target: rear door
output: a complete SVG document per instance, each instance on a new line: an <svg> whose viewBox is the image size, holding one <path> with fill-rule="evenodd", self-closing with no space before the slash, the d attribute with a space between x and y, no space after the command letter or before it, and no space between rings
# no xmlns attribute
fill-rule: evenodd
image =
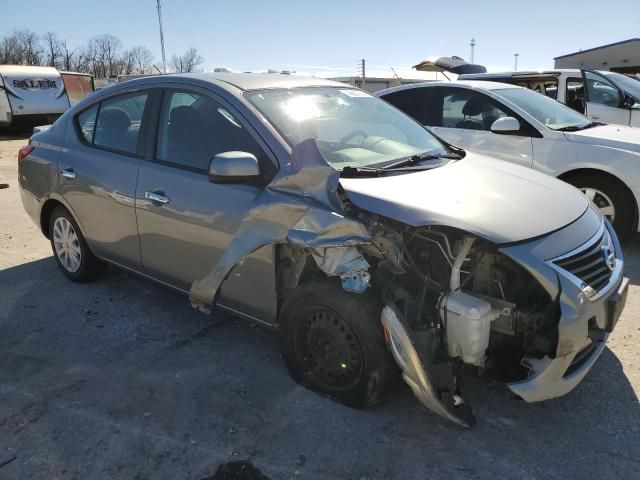
<svg viewBox="0 0 640 480"><path fill-rule="evenodd" d="M210 182L208 176L209 163L215 154L230 151L240 151L252 153L259 159L266 182L275 170L264 147L248 124L225 102L207 91L194 88L186 90L179 88L165 90L158 102L156 138L146 144L150 152L148 160L141 163L136 201L143 269L149 275L188 291L193 281L204 278L216 264L221 254L228 246L263 185L259 184L223 184ZM270 246L259 250L246 259L241 267L234 269L221 288L221 300L224 304L263 319L274 319L276 297L275 292L274 247Z"/></svg>
<svg viewBox="0 0 640 480"><path fill-rule="evenodd" d="M426 108L430 113L431 128L434 133L453 145L530 167L532 166L532 142L530 136L523 127L523 134L511 134L507 135L492 133L490 129L494 121L501 117L514 116L513 112L487 95L479 91L465 88L445 87L436 87L436 94L429 96L429 103ZM524 126L523 120L518 117L519 122Z"/></svg>
<svg viewBox="0 0 640 480"><path fill-rule="evenodd" d="M624 100L624 93L614 84L604 76L591 70L581 69L585 87L586 111L586 115L593 120L599 122L626 125L630 125L631 117L631 111L627 108L622 107Z"/></svg>
<svg viewBox="0 0 640 480"><path fill-rule="evenodd" d="M62 153L58 165L60 169L60 192L75 214L93 251L100 256L132 268L140 266L140 252L135 211L135 191L146 120L149 91L136 91L110 97L83 110L72 119L73 127L67 129L66 151Z"/></svg>

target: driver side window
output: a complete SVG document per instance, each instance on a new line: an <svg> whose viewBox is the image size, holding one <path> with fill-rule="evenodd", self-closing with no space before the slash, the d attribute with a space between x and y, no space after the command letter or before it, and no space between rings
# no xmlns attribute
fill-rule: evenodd
<svg viewBox="0 0 640 480"><path fill-rule="evenodd" d="M208 97L194 92L176 91L166 91L163 96L156 151L156 160L198 171L207 172L212 158L217 154L230 151L241 151L254 154L261 161L264 156L260 147L253 137L231 112L219 103Z"/></svg>
<svg viewBox="0 0 640 480"><path fill-rule="evenodd" d="M613 107L618 107L622 101L618 88L608 80L601 76L589 71L585 71L584 74L586 81L587 102Z"/></svg>
<svg viewBox="0 0 640 480"><path fill-rule="evenodd" d="M452 128L473 130L490 131L491 125L499 118L509 116L504 111L497 107L491 99L485 95L471 90L463 89L446 89L443 91L442 106L442 115L441 126L447 128Z"/></svg>

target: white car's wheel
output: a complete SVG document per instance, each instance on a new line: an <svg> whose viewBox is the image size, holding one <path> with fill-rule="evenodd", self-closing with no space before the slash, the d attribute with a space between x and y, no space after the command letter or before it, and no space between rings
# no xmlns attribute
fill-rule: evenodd
<svg viewBox="0 0 640 480"><path fill-rule="evenodd" d="M604 174L586 173L573 176L566 179L567 182L573 185L583 192L587 197L611 223L620 237L624 237L631 232L635 219L635 209L633 196L628 191L625 185L616 179Z"/></svg>

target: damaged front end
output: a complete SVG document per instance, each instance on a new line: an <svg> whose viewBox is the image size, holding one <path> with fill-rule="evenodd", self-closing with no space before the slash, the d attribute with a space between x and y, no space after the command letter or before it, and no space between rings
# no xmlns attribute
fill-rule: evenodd
<svg viewBox="0 0 640 480"><path fill-rule="evenodd" d="M291 291L300 284L311 263L316 272L340 279L343 290L359 293L372 288L384 304L380 317L389 349L402 370L404 379L422 403L439 415L460 425L468 426L474 423L473 413L460 394L460 380L464 371L471 369L478 373L491 369L498 372L503 379L514 382L526 380L533 370L523 359L554 358L558 348L558 324L560 317L559 280L552 275L550 288L544 288L540 281L484 237L456 227L429 225L415 227L360 208L339 185L339 173L324 160L314 140L310 139L294 147L289 162L258 195L230 244L208 275L192 284L189 298L195 307L207 312L215 305L220 287L232 270L256 250L267 245L278 245L277 272L281 291Z"/></svg>

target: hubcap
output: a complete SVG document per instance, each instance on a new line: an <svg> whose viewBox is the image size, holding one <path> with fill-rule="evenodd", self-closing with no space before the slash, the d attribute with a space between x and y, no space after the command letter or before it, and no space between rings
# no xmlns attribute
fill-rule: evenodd
<svg viewBox="0 0 640 480"><path fill-rule="evenodd" d="M363 364L362 353L355 335L349 324L339 316L326 310L320 311L316 310L303 322L297 336L297 350L300 360L306 366L307 370L316 380L329 387L343 389L350 387L358 380Z"/></svg>
<svg viewBox="0 0 640 480"><path fill-rule="evenodd" d="M603 192L597 189L590 187L583 187L579 189L587 196L587 197L600 211L609 221L611 223L613 223L615 218L615 208L613 203L609 196Z"/></svg>
<svg viewBox="0 0 640 480"><path fill-rule="evenodd" d="M59 217L54 221L53 236L53 241L55 253L63 267L68 271L74 273L80 268L81 260L81 249L79 243L78 237L72 224L65 217Z"/></svg>

